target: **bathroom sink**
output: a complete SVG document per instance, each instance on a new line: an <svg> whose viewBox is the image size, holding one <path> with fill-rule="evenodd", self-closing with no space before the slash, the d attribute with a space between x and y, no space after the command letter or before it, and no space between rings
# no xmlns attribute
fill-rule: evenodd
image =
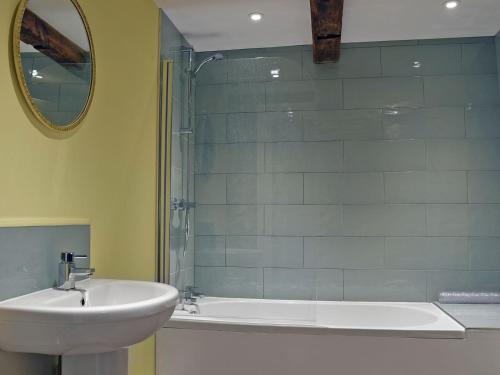
<svg viewBox="0 0 500 375"><path fill-rule="evenodd" d="M153 334L157 330L168 320L174 311L178 293L176 289L168 285L150 282L95 279L76 283L77 290L64 291L53 289L48 289L0 302L0 349L7 351L57 355L102 353L119 350L139 342Z"/></svg>

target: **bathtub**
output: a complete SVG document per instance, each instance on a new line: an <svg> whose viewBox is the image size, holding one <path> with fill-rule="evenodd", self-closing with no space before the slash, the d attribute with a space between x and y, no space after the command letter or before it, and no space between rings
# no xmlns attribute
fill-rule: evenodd
<svg viewBox="0 0 500 375"><path fill-rule="evenodd" d="M171 319L157 335L157 374L163 375L301 375L314 371L343 375L427 375L438 374L469 375L473 374L488 375L500 375L500 332L468 331L435 305L430 303L354 302L296 301L218 298L207 297L199 300L198 308L190 307L191 311L176 311Z"/></svg>

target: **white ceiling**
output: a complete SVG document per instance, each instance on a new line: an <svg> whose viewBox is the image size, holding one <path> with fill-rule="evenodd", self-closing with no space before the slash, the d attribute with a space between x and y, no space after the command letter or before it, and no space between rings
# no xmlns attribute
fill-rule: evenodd
<svg viewBox="0 0 500 375"><path fill-rule="evenodd" d="M155 0L197 51L236 49L311 44L311 33L309 0ZM443 5L444 0L344 0L343 34L341 39L344 43L355 42L419 39L477 36L491 36L500 30L500 0L463 0L461 6L454 10L445 9ZM265 17L261 23L255 24L249 21L248 14L255 11L263 13Z"/></svg>

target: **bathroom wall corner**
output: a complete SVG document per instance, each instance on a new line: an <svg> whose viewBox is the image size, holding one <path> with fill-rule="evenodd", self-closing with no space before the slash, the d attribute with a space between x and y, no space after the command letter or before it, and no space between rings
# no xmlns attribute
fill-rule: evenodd
<svg viewBox="0 0 500 375"><path fill-rule="evenodd" d="M495 41L496 46L497 64L497 71L498 77L499 91L500 93L500 31L496 34Z"/></svg>

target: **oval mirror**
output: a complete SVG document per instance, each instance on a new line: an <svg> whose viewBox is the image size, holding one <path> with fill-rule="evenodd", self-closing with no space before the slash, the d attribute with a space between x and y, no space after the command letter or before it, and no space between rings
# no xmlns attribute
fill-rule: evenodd
<svg viewBox="0 0 500 375"><path fill-rule="evenodd" d="M93 47L89 28L82 11L76 0L22 0L16 16L13 34L15 68L21 89L28 105L36 117L44 126L57 131L67 131L75 128L83 120L91 101L95 78L95 64Z"/></svg>

